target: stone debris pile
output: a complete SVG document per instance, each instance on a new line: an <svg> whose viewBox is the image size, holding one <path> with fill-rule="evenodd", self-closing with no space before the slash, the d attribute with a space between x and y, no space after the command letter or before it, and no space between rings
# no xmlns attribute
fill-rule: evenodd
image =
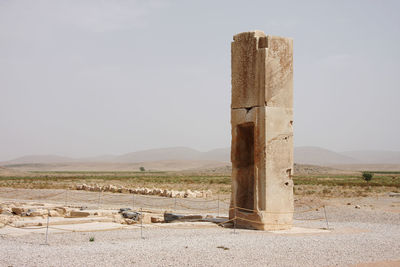
<svg viewBox="0 0 400 267"><path fill-rule="evenodd" d="M212 194L211 190L204 190L200 191L194 190L195 191L189 190L183 191L171 190L156 188L127 188L122 186L108 185L103 186L96 184L94 185L80 184L75 187L76 190L81 190L99 192L107 192L132 194L151 195L174 198L211 198Z"/></svg>
<svg viewBox="0 0 400 267"><path fill-rule="evenodd" d="M59 225L78 224L96 222L111 222L121 224L130 225L139 223L146 224L172 222L191 222L195 221L202 222L213 222L217 219L211 215L204 216L202 215L183 215L171 213L167 211L135 211L130 208L124 208L108 210L94 210L76 206L60 206L52 204L30 203L23 203L14 202L10 203L0 203L0 228L7 226L19 228L30 227L44 227L48 218L59 217L50 220L50 225Z"/></svg>

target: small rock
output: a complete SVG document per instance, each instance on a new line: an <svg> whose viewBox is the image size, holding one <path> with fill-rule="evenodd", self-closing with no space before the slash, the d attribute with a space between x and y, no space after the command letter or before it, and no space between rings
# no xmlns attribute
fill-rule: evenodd
<svg viewBox="0 0 400 267"><path fill-rule="evenodd" d="M167 223L177 220L179 220L183 218L185 216L176 214L168 213L164 213L164 221Z"/></svg>
<svg viewBox="0 0 400 267"><path fill-rule="evenodd" d="M355 205L356 210L357 209L358 209L362 208L358 205Z"/></svg>
<svg viewBox="0 0 400 267"><path fill-rule="evenodd" d="M191 191L192 190L186 190L185 194L184 195L185 198L196 198L196 193Z"/></svg>
<svg viewBox="0 0 400 267"><path fill-rule="evenodd" d="M131 211L123 211L122 214L123 217L128 219L132 219L138 221L140 217L140 213Z"/></svg>
<svg viewBox="0 0 400 267"><path fill-rule="evenodd" d="M141 220L142 218L142 223L144 224L148 224L152 223L151 218L152 217L151 214L147 213L142 213ZM140 218L139 216L139 220L140 222Z"/></svg>
<svg viewBox="0 0 400 267"><path fill-rule="evenodd" d="M22 208L20 207L13 207L12 209L12 213L14 213L16 215L20 215L24 212L26 211Z"/></svg>
<svg viewBox="0 0 400 267"><path fill-rule="evenodd" d="M136 220L130 219L125 219L125 223L129 225L134 224L138 223L137 222Z"/></svg>
<svg viewBox="0 0 400 267"><path fill-rule="evenodd" d="M153 216L152 218L151 216L151 223L160 223L164 222L164 218L162 217L157 217Z"/></svg>
<svg viewBox="0 0 400 267"><path fill-rule="evenodd" d="M203 196L202 192L198 191L194 191L195 197L196 198L202 198Z"/></svg>
<svg viewBox="0 0 400 267"><path fill-rule="evenodd" d="M120 208L119 213L121 213L125 211L129 211L132 209L130 208Z"/></svg>
<svg viewBox="0 0 400 267"><path fill-rule="evenodd" d="M348 201L347 205L351 205L350 201L349 203Z"/></svg>
<svg viewBox="0 0 400 267"><path fill-rule="evenodd" d="M66 213L66 209L63 207L59 207L55 208L55 211L61 215L64 215Z"/></svg>
<svg viewBox="0 0 400 267"><path fill-rule="evenodd" d="M164 221L168 223L174 221L183 221L181 222L188 221L201 221L203 220L203 216L201 215L181 215L170 213L164 213Z"/></svg>
<svg viewBox="0 0 400 267"><path fill-rule="evenodd" d="M61 217L61 215L55 210L50 210L49 212L49 216L52 217Z"/></svg>
<svg viewBox="0 0 400 267"><path fill-rule="evenodd" d="M70 214L69 218L70 217L87 217L91 214L89 212L77 211L71 211Z"/></svg>
<svg viewBox="0 0 400 267"><path fill-rule="evenodd" d="M44 215L45 214L41 211L43 210L29 209L28 209L24 215L26 216L33 217Z"/></svg>

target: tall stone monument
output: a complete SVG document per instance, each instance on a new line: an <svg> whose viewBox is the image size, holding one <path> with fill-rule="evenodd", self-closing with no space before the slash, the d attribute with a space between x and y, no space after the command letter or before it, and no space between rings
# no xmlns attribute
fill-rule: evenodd
<svg viewBox="0 0 400 267"><path fill-rule="evenodd" d="M231 119L232 133L231 155L232 167L232 187L230 219L236 218L236 223L238 227L263 230L286 229L291 228L293 216L293 183L292 178L293 168L293 39L268 35L261 31L253 31L235 35L231 47L232 87Z"/></svg>

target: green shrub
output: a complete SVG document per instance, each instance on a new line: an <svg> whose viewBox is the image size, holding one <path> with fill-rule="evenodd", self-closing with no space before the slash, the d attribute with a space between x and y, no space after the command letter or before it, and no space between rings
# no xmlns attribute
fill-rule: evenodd
<svg viewBox="0 0 400 267"><path fill-rule="evenodd" d="M370 182L368 181L372 180L374 174L370 172L365 171L363 172L362 173L362 177L365 181Z"/></svg>
<svg viewBox="0 0 400 267"><path fill-rule="evenodd" d="M142 165L140 168L140 172L141 170L142 172L146 170L145 169Z"/></svg>

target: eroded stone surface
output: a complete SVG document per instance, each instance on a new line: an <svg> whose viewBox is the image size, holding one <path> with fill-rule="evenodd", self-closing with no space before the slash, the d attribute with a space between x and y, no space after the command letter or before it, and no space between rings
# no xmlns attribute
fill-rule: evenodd
<svg viewBox="0 0 400 267"><path fill-rule="evenodd" d="M260 31L242 33L235 35L231 46L232 52L231 56L232 66L232 108L246 108L260 106L283 107L292 108L293 102L293 39L267 35Z"/></svg>
<svg viewBox="0 0 400 267"><path fill-rule="evenodd" d="M232 190L230 218L237 217L237 224L242 227L269 230L290 228L292 224L293 210L293 183L292 179L293 169L293 50L292 39L267 35L260 31L242 33L235 35L232 44L232 106L231 114L232 136L231 156L232 164Z"/></svg>

